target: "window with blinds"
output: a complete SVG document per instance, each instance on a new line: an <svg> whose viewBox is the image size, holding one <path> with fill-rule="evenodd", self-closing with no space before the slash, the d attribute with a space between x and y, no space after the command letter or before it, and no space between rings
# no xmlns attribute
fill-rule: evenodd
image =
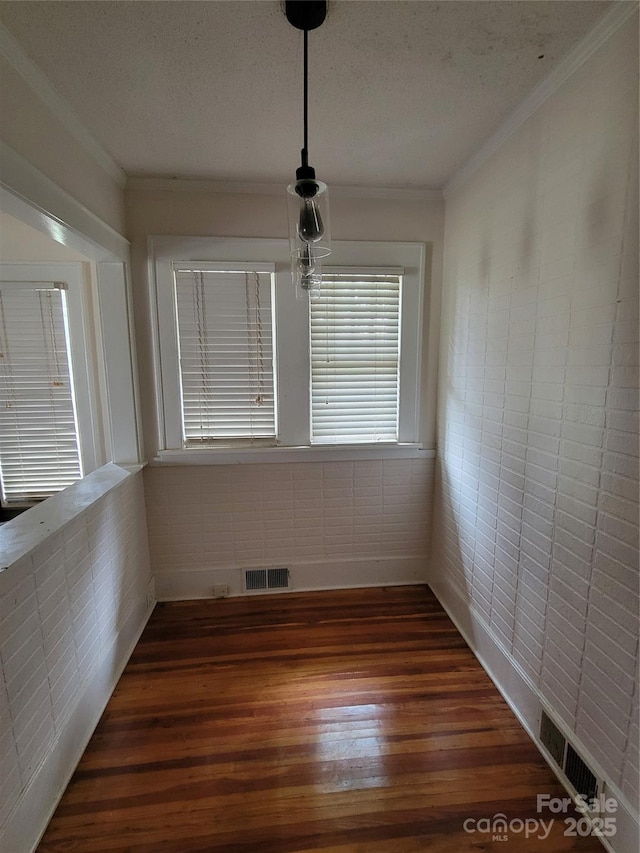
<svg viewBox="0 0 640 853"><path fill-rule="evenodd" d="M402 270L352 270L324 272L318 297L310 301L311 421L311 439L313 444L354 444L398 441L400 329Z"/></svg>
<svg viewBox="0 0 640 853"><path fill-rule="evenodd" d="M204 446L224 440L245 439L275 441L272 306L273 273L263 269L243 267L239 269L178 269L174 271L176 299L183 426L183 442L185 447Z"/></svg>
<svg viewBox="0 0 640 853"><path fill-rule="evenodd" d="M77 424L70 359L64 285L53 282L4 282L0 282L0 471L3 505L8 506L33 502L46 498L70 485L82 477Z"/></svg>

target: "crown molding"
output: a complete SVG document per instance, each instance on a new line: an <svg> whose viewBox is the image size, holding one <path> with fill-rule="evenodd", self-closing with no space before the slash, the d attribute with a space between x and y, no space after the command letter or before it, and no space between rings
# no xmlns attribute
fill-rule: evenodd
<svg viewBox="0 0 640 853"><path fill-rule="evenodd" d="M184 179L156 177L128 177L125 190L192 192L269 195L282 195L285 190L285 183L260 183L210 180L206 179ZM438 202L443 200L442 190L438 189L341 186L331 185L329 189L332 197L341 198L393 199Z"/></svg>
<svg viewBox="0 0 640 853"><path fill-rule="evenodd" d="M399 188L340 186L330 187L330 193L336 197L380 199L396 199L410 201L442 202L444 198L442 188Z"/></svg>
<svg viewBox="0 0 640 853"><path fill-rule="evenodd" d="M494 134L490 136L462 167L458 170L444 188L443 194L445 198L459 187L496 151L513 135L515 131L589 59L598 48L619 31L639 8L638 0L616 0L610 9L591 30L557 66L554 70L525 97Z"/></svg>
<svg viewBox="0 0 640 853"><path fill-rule="evenodd" d="M220 181L212 179L194 179L169 178L156 176L146 177L128 176L126 183L125 190L161 191L240 194L279 195L283 193L285 184L230 181Z"/></svg>
<svg viewBox="0 0 640 853"><path fill-rule="evenodd" d="M42 101L64 127L81 145L97 164L103 168L120 187L124 187L126 180L126 174L118 165L89 130L72 107L60 95L47 78L26 54L20 45L6 28L0 22L0 52L23 78L31 89Z"/></svg>

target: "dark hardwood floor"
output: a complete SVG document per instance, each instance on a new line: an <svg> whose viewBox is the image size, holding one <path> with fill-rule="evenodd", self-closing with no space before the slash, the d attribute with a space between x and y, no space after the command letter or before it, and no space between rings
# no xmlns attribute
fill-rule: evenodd
<svg viewBox="0 0 640 853"><path fill-rule="evenodd" d="M297 853L313 851L380 853L501 851L508 853L604 850L596 838L565 837L564 815L536 814L536 793L564 794L557 781L429 590L423 586L312 593L158 604L38 849L42 853L97 853L101 851L143 853ZM491 833L463 829L499 813L515 823L506 840L492 839ZM519 821L557 818L545 841L521 830Z"/></svg>

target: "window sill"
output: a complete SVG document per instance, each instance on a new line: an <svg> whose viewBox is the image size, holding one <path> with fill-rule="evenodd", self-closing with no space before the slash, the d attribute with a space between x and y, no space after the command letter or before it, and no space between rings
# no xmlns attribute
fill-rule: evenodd
<svg viewBox="0 0 640 853"><path fill-rule="evenodd" d="M409 443L394 445L362 445L279 447L240 447L198 448L167 450L160 450L151 465L214 465L260 463L322 462L393 459L428 459L435 458L435 449L424 449L421 444Z"/></svg>

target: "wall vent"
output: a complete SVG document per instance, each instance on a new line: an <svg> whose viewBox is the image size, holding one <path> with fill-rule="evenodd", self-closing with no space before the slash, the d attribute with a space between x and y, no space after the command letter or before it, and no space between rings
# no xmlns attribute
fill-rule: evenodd
<svg viewBox="0 0 640 853"><path fill-rule="evenodd" d="M270 589L285 589L289 587L289 570L286 568L267 569L267 587Z"/></svg>
<svg viewBox="0 0 640 853"><path fill-rule="evenodd" d="M573 787L577 793L590 800L596 797L598 792L598 785L596 777L559 729L546 713L542 710L540 729L540 740L557 765L563 772L566 779Z"/></svg>
<svg viewBox="0 0 640 853"><path fill-rule="evenodd" d="M589 800L594 799L597 795L598 787L596 777L572 747L568 744L565 765L565 774L567 778L579 794Z"/></svg>
<svg viewBox="0 0 640 853"><path fill-rule="evenodd" d="M564 760L566 740L560 731L543 710L542 715L540 729L540 740L556 763L561 769L564 765Z"/></svg>
<svg viewBox="0 0 640 853"><path fill-rule="evenodd" d="M247 569L244 573L244 586L246 592L277 590L289 589L290 585L290 577L288 568L273 568L269 569Z"/></svg>
<svg viewBox="0 0 640 853"><path fill-rule="evenodd" d="M262 590L267 589L267 569L254 569L252 570L246 570L244 575L245 583L245 588L247 591Z"/></svg>

